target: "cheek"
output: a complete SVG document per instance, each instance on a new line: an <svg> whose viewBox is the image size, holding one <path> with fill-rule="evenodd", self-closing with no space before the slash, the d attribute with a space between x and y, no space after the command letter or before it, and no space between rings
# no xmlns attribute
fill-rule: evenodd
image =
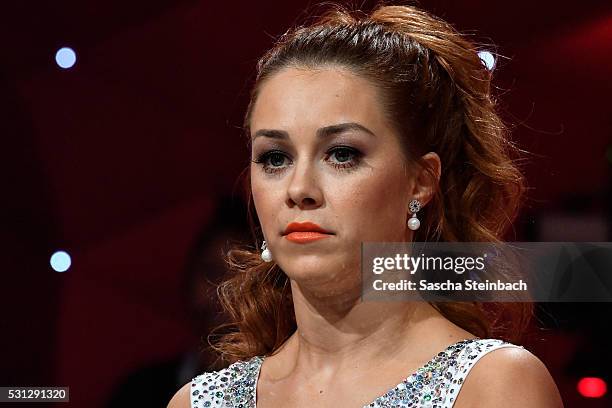
<svg viewBox="0 0 612 408"><path fill-rule="evenodd" d="M266 215L269 211L270 203L269 205L270 198L269 193L266 193L265 185L257 175L251 175L251 190L253 198L253 202L261 227L265 227L267 223L266 221L267 217Z"/></svg>
<svg viewBox="0 0 612 408"><path fill-rule="evenodd" d="M351 236L358 237L359 241L404 241L405 228L404 224L406 195L407 187L403 185L405 179L403 175L390 173L386 170L377 172L375 168L370 175L347 182L343 184L341 194L334 194L337 198L334 211L341 216L343 224L351 231Z"/></svg>
<svg viewBox="0 0 612 408"><path fill-rule="evenodd" d="M268 228L274 228L274 220L281 206L283 197L282 196L282 190L279 186L274 187L269 181L264 180L262 176L252 173L251 178L251 189L253 197L253 201L260 224L266 237L271 237L277 231L269 231ZM253 169L252 172L258 171L257 169Z"/></svg>
<svg viewBox="0 0 612 408"><path fill-rule="evenodd" d="M251 168L251 173L250 182L251 190L255 206L257 207L262 199L265 198L265 195L262 195L263 187L261 182L259 176L254 174L255 170Z"/></svg>

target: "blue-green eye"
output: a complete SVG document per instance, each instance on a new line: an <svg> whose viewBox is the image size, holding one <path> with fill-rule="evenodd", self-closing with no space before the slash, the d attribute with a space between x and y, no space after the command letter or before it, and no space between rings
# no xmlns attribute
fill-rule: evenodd
<svg viewBox="0 0 612 408"><path fill-rule="evenodd" d="M359 151L353 148L346 146L336 146L326 151L326 159L335 169L348 170L358 165L363 154ZM261 165L263 170L267 173L277 173L283 171L286 166L284 166L285 160L291 161L287 154L279 150L270 150L259 155L253 162Z"/></svg>
<svg viewBox="0 0 612 408"><path fill-rule="evenodd" d="M252 162L260 164L265 172L270 173L276 173L282 169L282 165L286 159L288 159L287 155L281 151L277 150L271 150L259 155L257 159Z"/></svg>
<svg viewBox="0 0 612 408"><path fill-rule="evenodd" d="M335 156L338 163L332 163L333 166L337 168L350 168L358 164L361 157L361 153L355 149L347 147L341 146L343 147L336 147L328 151L329 156Z"/></svg>

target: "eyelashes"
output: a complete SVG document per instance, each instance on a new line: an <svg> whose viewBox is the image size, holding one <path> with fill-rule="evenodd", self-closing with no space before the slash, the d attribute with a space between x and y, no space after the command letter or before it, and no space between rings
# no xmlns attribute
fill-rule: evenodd
<svg viewBox="0 0 612 408"><path fill-rule="evenodd" d="M325 160L334 168L341 171L352 171L360 164L363 154L358 150L354 148L346 146L336 146L327 151ZM259 164L264 172L271 174L276 174L285 170L286 166L284 165L285 159L290 161L290 157L284 152L280 150L269 150L259 155L253 162ZM348 155L349 159L346 159Z"/></svg>

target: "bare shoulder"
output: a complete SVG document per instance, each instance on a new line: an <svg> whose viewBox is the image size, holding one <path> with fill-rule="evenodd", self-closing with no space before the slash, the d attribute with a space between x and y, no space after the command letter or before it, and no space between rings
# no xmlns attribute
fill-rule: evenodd
<svg viewBox="0 0 612 408"><path fill-rule="evenodd" d="M167 408L190 408L191 404L190 396L190 392L191 382L188 382L181 387L174 395L167 405Z"/></svg>
<svg viewBox="0 0 612 408"><path fill-rule="evenodd" d="M543 362L531 352L523 348L515 347L502 347L487 353L475 364L467 376L458 396L454 408L469 408L494 406L499 408L514 407L563 408L563 403L556 385L551 375Z"/></svg>

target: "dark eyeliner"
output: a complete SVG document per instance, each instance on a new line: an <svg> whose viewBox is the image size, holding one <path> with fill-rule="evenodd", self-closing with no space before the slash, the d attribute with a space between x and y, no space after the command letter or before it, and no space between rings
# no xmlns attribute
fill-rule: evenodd
<svg viewBox="0 0 612 408"><path fill-rule="evenodd" d="M331 163L333 167L343 170L347 170L348 171L353 169L351 168L358 166L363 156L362 152L352 147L343 145L337 145L332 147L328 150L326 154L330 156L335 152L339 150L344 150L349 151L352 156L352 159L346 162L335 163Z"/></svg>
<svg viewBox="0 0 612 408"><path fill-rule="evenodd" d="M345 171L352 171L359 165L364 154L356 148L344 145L335 145L328 149L325 154L326 156L325 160L333 167L338 170ZM279 155L290 161L290 158L284 151L276 149L272 149L259 154L255 160L252 160L252 162L259 164L266 173L271 174L275 174L284 171L284 167L279 167L269 166L268 162L271 156L275 155ZM350 156L350 160L343 162L333 163L335 162L328 160L332 155L339 151L348 151Z"/></svg>

